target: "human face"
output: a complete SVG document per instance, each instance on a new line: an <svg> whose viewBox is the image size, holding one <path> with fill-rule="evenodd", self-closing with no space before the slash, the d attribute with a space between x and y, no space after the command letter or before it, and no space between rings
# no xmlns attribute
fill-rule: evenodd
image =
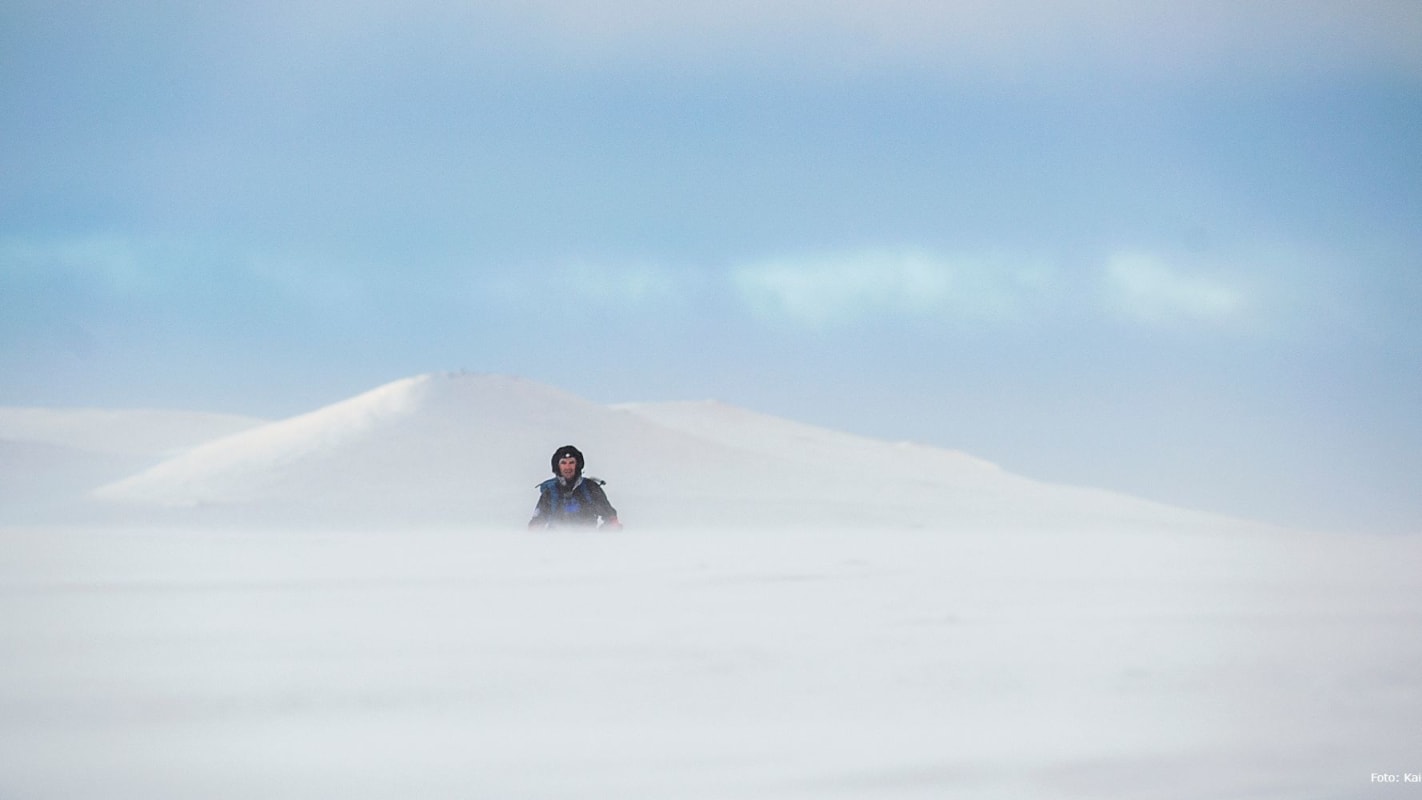
<svg viewBox="0 0 1422 800"><path fill-rule="evenodd" d="M558 461L559 472L560 476L566 479L571 479L577 473L577 459L570 457L564 457Z"/></svg>

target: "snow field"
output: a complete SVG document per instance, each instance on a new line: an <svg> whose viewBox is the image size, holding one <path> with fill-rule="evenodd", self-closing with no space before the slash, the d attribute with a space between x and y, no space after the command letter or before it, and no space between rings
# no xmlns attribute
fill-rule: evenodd
<svg viewBox="0 0 1422 800"><path fill-rule="evenodd" d="M602 534L437 531L201 531L143 528L0 529L0 647L6 666L0 686L0 796L21 798L808 797L1366 797L1369 772L1410 769L1422 704L1418 542L1412 539L1098 529L1048 532L1012 529L631 531Z"/></svg>

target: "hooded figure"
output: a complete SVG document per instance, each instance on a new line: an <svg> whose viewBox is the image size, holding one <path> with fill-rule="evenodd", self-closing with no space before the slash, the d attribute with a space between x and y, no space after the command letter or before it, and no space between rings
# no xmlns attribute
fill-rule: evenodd
<svg viewBox="0 0 1422 800"><path fill-rule="evenodd" d="M583 455L574 445L566 445L556 450L549 461L554 477L539 484L540 496L533 515L528 525L529 529L568 527L605 527L611 529L621 529L616 510L611 505L602 487L605 482L600 479L582 476L585 460Z"/></svg>
<svg viewBox="0 0 1422 800"><path fill-rule="evenodd" d="M574 445L566 445L556 450L549 461L552 473L556 476L564 477L560 468L560 461L567 459L573 459L576 467L576 475L581 475L585 462L583 454Z"/></svg>

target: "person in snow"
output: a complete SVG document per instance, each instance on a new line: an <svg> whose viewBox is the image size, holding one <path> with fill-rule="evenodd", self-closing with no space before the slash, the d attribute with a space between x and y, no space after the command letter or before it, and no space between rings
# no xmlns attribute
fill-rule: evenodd
<svg viewBox="0 0 1422 800"><path fill-rule="evenodd" d="M574 446L566 445L556 450L551 459L551 468L555 476L539 484L540 496L528 529L571 527L599 527L616 530L622 528L615 511L602 488L605 482L582 474L585 462L583 454Z"/></svg>

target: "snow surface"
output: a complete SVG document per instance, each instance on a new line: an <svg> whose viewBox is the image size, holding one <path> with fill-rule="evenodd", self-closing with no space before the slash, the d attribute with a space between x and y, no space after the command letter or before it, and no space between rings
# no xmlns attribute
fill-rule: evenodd
<svg viewBox="0 0 1422 800"><path fill-rule="evenodd" d="M99 454L110 431L58 441L55 416L28 430L0 411L4 483L47 492L56 505L0 520L0 798L762 798L1356 798L1417 796L1422 785L1373 783L1372 775L1422 773L1422 538L1295 533L1156 505L1105 492L1038 484L961 453L864 439L709 403L600 406L528 381L490 376L436 375L415 377L292 419L215 431L210 442L129 441L113 458L147 458L130 473L23 474L16 450ZM583 447L630 526L620 533L522 531L552 449L570 441Z"/></svg>
<svg viewBox="0 0 1422 800"><path fill-rule="evenodd" d="M1371 785L1370 773L1418 771L1422 693L1418 539L1143 532L1129 528L1061 533L996 530L719 530L604 534L122 529L119 530L4 530L0 569L0 797L13 798L603 798L1342 798L1415 796L1418 788Z"/></svg>
<svg viewBox="0 0 1422 800"><path fill-rule="evenodd" d="M1057 527L1131 518L1150 525L1197 525L1204 516L1100 491L1037 484L960 453L855 437L710 403L600 406L547 386L504 376L439 374L400 380L343 402L198 446L136 475L98 488L96 498L133 507L191 510L183 521L287 524L296 518L307 524L353 525L408 524L506 528L527 521L535 496L532 487L549 475L548 457L560 444L575 443L588 455L587 473L608 480L608 493L627 524L663 527L691 524L849 526L946 526L984 523Z"/></svg>
<svg viewBox="0 0 1422 800"><path fill-rule="evenodd" d="M0 524L60 519L71 521L108 518L113 510L95 510L85 500L93 488L123 478L206 441L259 426L266 421L242 416L179 411L17 408L0 408Z"/></svg>

